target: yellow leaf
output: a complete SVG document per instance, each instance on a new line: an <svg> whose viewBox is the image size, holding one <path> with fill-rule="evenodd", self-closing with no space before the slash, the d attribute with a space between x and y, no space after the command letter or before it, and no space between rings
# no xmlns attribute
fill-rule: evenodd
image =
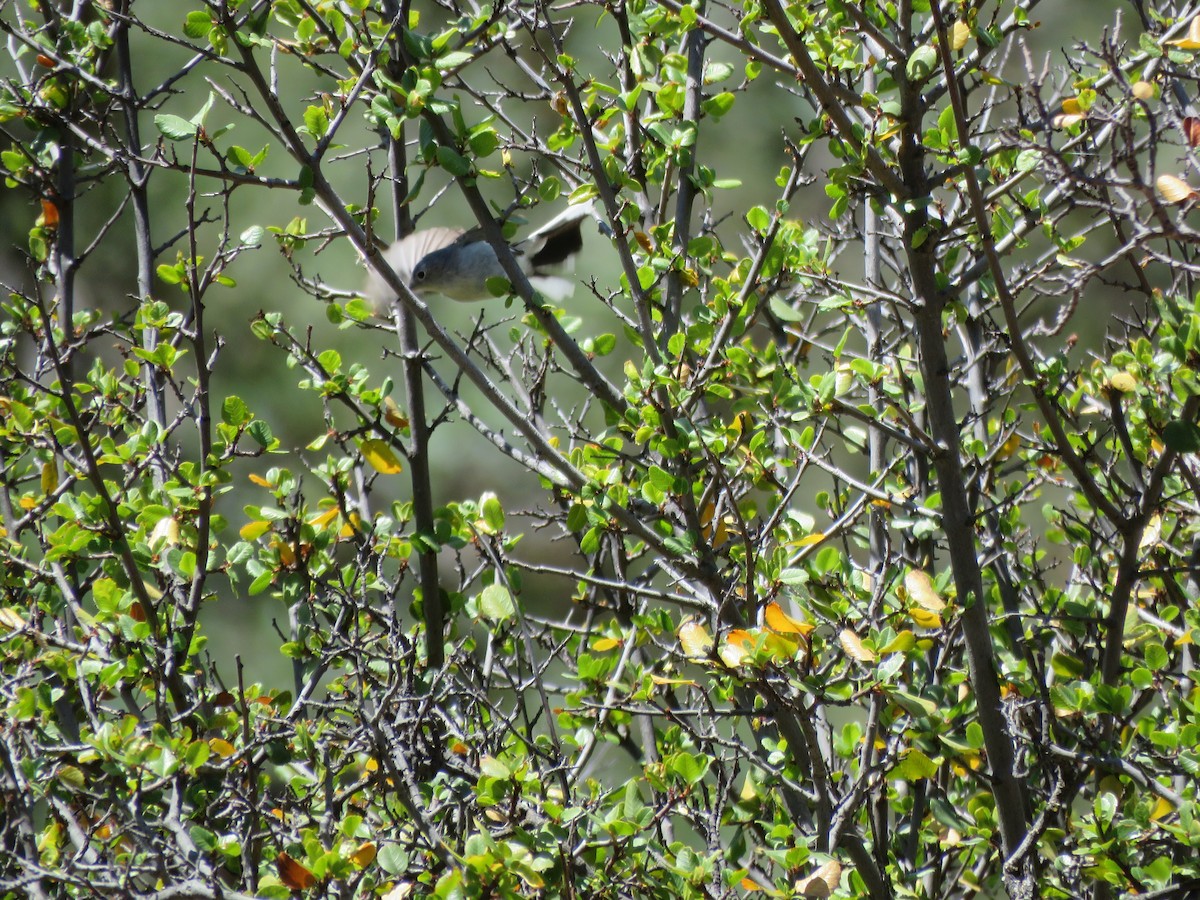
<svg viewBox="0 0 1200 900"><path fill-rule="evenodd" d="M1156 513L1150 519L1146 525L1141 539L1139 543L1139 550L1145 550L1153 547L1159 543L1161 535L1162 525L1162 519L1161 515Z"/></svg>
<svg viewBox="0 0 1200 900"><path fill-rule="evenodd" d="M58 487L59 479L57 464L52 460L43 464L41 471L41 487L43 495L49 495Z"/></svg>
<svg viewBox="0 0 1200 900"><path fill-rule="evenodd" d="M1189 50L1200 49L1200 16L1197 16L1191 21L1187 35L1183 38L1165 42L1166 44L1179 47L1180 49Z"/></svg>
<svg viewBox="0 0 1200 900"><path fill-rule="evenodd" d="M1010 458L1020 448L1020 438L1018 434L1014 432L1004 442L998 449L995 456L997 460L1002 461Z"/></svg>
<svg viewBox="0 0 1200 900"><path fill-rule="evenodd" d="M802 636L808 635L815 629L814 625L800 621L789 615L776 603L772 602L765 608L764 619L767 627L773 631L783 634L798 634Z"/></svg>
<svg viewBox="0 0 1200 900"><path fill-rule="evenodd" d="M681 647L685 655L691 658L706 657L712 649L713 641L706 629L697 621L689 617L680 625L677 634Z"/></svg>
<svg viewBox="0 0 1200 900"><path fill-rule="evenodd" d="M789 546L802 547L817 544L825 539L825 534L820 532L815 532L793 541L789 542Z"/></svg>
<svg viewBox="0 0 1200 900"><path fill-rule="evenodd" d="M371 842L365 842L353 853L349 856L349 860L357 867L362 868L368 865L375 859L377 851L375 844Z"/></svg>
<svg viewBox="0 0 1200 900"><path fill-rule="evenodd" d="M1086 114L1080 105L1078 97L1065 98L1062 102L1062 109L1063 113L1069 116L1083 116Z"/></svg>
<svg viewBox="0 0 1200 900"><path fill-rule="evenodd" d="M382 474L396 474L402 471L402 466L392 449L385 441L376 439L364 440L360 448L364 458L371 467Z"/></svg>
<svg viewBox="0 0 1200 900"><path fill-rule="evenodd" d="M38 505L37 500L31 496L25 495L20 498L19 505L23 510L32 510Z"/></svg>
<svg viewBox="0 0 1200 900"><path fill-rule="evenodd" d="M886 655L898 652L905 652L917 645L916 638L912 631L906 629L902 631L885 646L879 649L879 655Z"/></svg>
<svg viewBox="0 0 1200 900"><path fill-rule="evenodd" d="M1198 194L1184 180L1174 176L1165 174L1158 177L1156 181L1156 188L1160 195L1169 203L1182 203L1194 199Z"/></svg>
<svg viewBox="0 0 1200 900"><path fill-rule="evenodd" d="M651 676L651 680L652 684L660 686L689 686L693 687L697 686L697 682L691 679L677 678L667 678L659 676Z"/></svg>
<svg viewBox="0 0 1200 900"><path fill-rule="evenodd" d="M384 398L384 419L395 428L406 429L409 424L408 418L401 412L393 399L389 396Z"/></svg>
<svg viewBox="0 0 1200 900"><path fill-rule="evenodd" d="M908 610L908 614L915 624L923 628L939 628L942 624L942 619L938 614L918 607L913 607Z"/></svg>
<svg viewBox="0 0 1200 900"><path fill-rule="evenodd" d="M928 574L922 571L913 569L907 573L904 580L905 587L910 598L926 610L937 613L943 610L946 604L939 596L933 586L932 580Z"/></svg>
<svg viewBox="0 0 1200 900"><path fill-rule="evenodd" d="M339 515L339 510L335 505L325 512L316 515L309 519L308 524L317 528L322 528L334 520Z"/></svg>
<svg viewBox="0 0 1200 900"><path fill-rule="evenodd" d="M1128 393L1135 390L1138 382L1134 375L1126 371L1116 372L1107 382L1109 388L1122 393Z"/></svg>
<svg viewBox="0 0 1200 900"><path fill-rule="evenodd" d="M592 649L596 652L605 652L622 646L623 642L619 639L611 637L602 637L595 640L592 644Z"/></svg>
<svg viewBox="0 0 1200 900"><path fill-rule="evenodd" d="M288 567L293 567L296 563L297 558L294 550L291 546L276 538L272 540L270 546L277 550L282 564Z"/></svg>
<svg viewBox="0 0 1200 900"><path fill-rule="evenodd" d="M248 523L239 530L239 535L243 540L252 541L263 535L270 530L270 522L263 520L257 520Z"/></svg>
<svg viewBox="0 0 1200 900"><path fill-rule="evenodd" d="M762 892L766 890L750 877L745 877L741 879L739 886L745 891L750 892Z"/></svg>
<svg viewBox="0 0 1200 900"><path fill-rule="evenodd" d="M272 488L271 483L260 476L252 473L247 477L251 482L265 488Z"/></svg>
<svg viewBox="0 0 1200 900"><path fill-rule="evenodd" d="M25 619L14 609L6 607L0 609L0 627L8 631L16 631L25 627L26 623Z"/></svg>
<svg viewBox="0 0 1200 900"><path fill-rule="evenodd" d="M1134 97L1140 100L1147 100L1152 99L1155 95L1155 87L1149 82L1140 80L1131 85L1131 91Z"/></svg>
<svg viewBox="0 0 1200 900"><path fill-rule="evenodd" d="M865 645L860 637L850 629L843 629L839 636L839 641L846 654L856 661L867 663L875 661L877 657L873 651Z"/></svg>
<svg viewBox="0 0 1200 900"><path fill-rule="evenodd" d="M962 50L966 44L971 34L971 30L967 23L961 20L954 23L950 32L950 45L952 49L957 52Z"/></svg>
<svg viewBox="0 0 1200 900"><path fill-rule="evenodd" d="M211 750L219 756L223 758L228 758L235 754L236 750L230 742L218 737L214 737L209 739L208 743Z"/></svg>
<svg viewBox="0 0 1200 900"><path fill-rule="evenodd" d="M1150 821L1156 821L1169 814L1174 810L1174 806L1163 797L1158 797L1152 810L1149 817Z"/></svg>

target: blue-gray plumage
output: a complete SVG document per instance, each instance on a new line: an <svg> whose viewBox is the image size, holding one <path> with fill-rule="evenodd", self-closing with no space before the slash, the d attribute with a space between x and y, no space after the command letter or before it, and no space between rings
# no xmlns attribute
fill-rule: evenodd
<svg viewBox="0 0 1200 900"><path fill-rule="evenodd" d="M419 295L440 294L456 301L484 300L494 296L487 286L488 279L506 277L493 248L475 228L469 231L439 227L417 231L395 243L385 251L384 257L393 270ZM573 292L575 282L551 273L570 268L582 247L581 222L592 213L591 204L570 208L511 247L515 257L535 289L549 301L559 302ZM365 294L378 305L386 305L393 296L381 278L372 273Z"/></svg>

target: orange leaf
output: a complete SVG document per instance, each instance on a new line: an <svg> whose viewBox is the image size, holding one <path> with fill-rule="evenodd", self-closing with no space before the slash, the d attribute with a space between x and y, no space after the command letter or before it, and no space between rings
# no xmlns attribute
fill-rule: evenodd
<svg viewBox="0 0 1200 900"><path fill-rule="evenodd" d="M277 868L282 884L292 890L305 890L317 885L317 879L311 871L284 852L280 852L277 858Z"/></svg>
<svg viewBox="0 0 1200 900"><path fill-rule="evenodd" d="M230 742L218 737L209 738L209 745L211 750L222 758L228 758L236 753L236 749Z"/></svg>
<svg viewBox="0 0 1200 900"><path fill-rule="evenodd" d="M365 842L353 853L349 856L349 860L357 867L362 868L371 863L375 858L377 852L376 847L372 842Z"/></svg>
<svg viewBox="0 0 1200 900"><path fill-rule="evenodd" d="M783 611L779 604L773 602L766 607L764 614L764 619L768 628L778 633L806 636L814 630L815 626L798 620Z"/></svg>
<svg viewBox="0 0 1200 900"><path fill-rule="evenodd" d="M43 199L41 202L42 213L41 218L41 224L48 228L56 228L59 223L59 213L56 205L50 200Z"/></svg>

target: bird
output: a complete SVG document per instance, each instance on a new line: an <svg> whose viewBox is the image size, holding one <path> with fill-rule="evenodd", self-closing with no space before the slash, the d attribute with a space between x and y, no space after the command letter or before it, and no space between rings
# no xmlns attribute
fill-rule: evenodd
<svg viewBox="0 0 1200 900"><path fill-rule="evenodd" d="M382 255L396 274L417 294L423 298L431 294L439 294L455 301L466 302L485 300L494 297L487 284L489 279L507 277L493 248L478 227L468 230L444 227L433 227L417 231L395 242ZM536 291L551 302L559 302L572 295L575 285L573 281L553 273L570 269L583 246L581 227L583 220L592 214L591 204L580 204L569 208L510 248ZM395 296L382 277L372 270L364 294L378 309L389 305Z"/></svg>

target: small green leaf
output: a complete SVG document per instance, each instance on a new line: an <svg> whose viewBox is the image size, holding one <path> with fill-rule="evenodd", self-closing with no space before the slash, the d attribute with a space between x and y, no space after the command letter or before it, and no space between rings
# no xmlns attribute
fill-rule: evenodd
<svg viewBox="0 0 1200 900"><path fill-rule="evenodd" d="M156 127L163 136L172 141L180 141L194 138L198 132L198 126L191 122L178 116L169 114L159 114L154 117L154 123Z"/></svg>
<svg viewBox="0 0 1200 900"><path fill-rule="evenodd" d="M436 151L436 156L440 166L453 176L463 177L469 174L471 170L471 162L452 148L441 144Z"/></svg>
<svg viewBox="0 0 1200 900"><path fill-rule="evenodd" d="M493 583L485 588L481 594L479 608L482 615L489 620L500 622L511 619L515 612L515 604L512 596L508 589L501 584Z"/></svg>
<svg viewBox="0 0 1200 900"><path fill-rule="evenodd" d="M213 25L213 23L210 13L203 11L194 11L187 14L184 26L184 32L188 38L196 39L204 36Z"/></svg>
<svg viewBox="0 0 1200 900"><path fill-rule="evenodd" d="M929 78L937 66L937 52L932 45L926 44L917 48L910 56L906 65L906 74L912 82L922 82Z"/></svg>

